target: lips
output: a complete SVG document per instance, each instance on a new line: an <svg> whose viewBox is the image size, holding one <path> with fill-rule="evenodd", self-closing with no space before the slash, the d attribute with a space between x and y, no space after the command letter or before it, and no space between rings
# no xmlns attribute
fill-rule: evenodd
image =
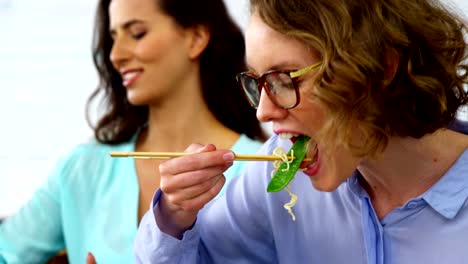
<svg viewBox="0 0 468 264"><path fill-rule="evenodd" d="M312 159L311 157L311 161L303 161L305 162L301 163L300 168L302 172L310 177L311 177L317 174L319 170L320 166L320 161L319 157L320 155L318 147L315 145Z"/></svg>
<svg viewBox="0 0 468 264"><path fill-rule="evenodd" d="M303 161L300 165L299 168L302 172L303 171L307 170L309 166L313 165L315 162L312 160L308 161L310 160L305 160L307 161ZM307 155L306 158L308 158Z"/></svg>
<svg viewBox="0 0 468 264"><path fill-rule="evenodd" d="M318 148L316 143L312 144L314 145L309 145L311 149L312 148L313 148L311 152L309 149L308 153L313 153L313 154L305 157L311 160L308 160L302 161L301 165L299 167L300 170L307 170L314 166L318 159ZM282 132L278 134L281 138L286 139L288 139L294 144L297 140L300 135L299 134Z"/></svg>
<svg viewBox="0 0 468 264"><path fill-rule="evenodd" d="M122 73L123 85L126 87L130 87L133 83L137 82L136 81L141 75L143 71L141 70L127 70Z"/></svg>
<svg viewBox="0 0 468 264"><path fill-rule="evenodd" d="M306 155L306 158L310 160L305 160L301 163L300 168L300 169L304 170L309 168L310 167L311 167L317 162L318 158L318 148L316 143L311 146L309 145L310 148L312 148L312 151L308 150L308 152L309 155ZM312 155L309 154L310 153L312 153Z"/></svg>
<svg viewBox="0 0 468 264"><path fill-rule="evenodd" d="M310 148L307 153L305 158L310 160L304 160L301 164L299 168L302 172L309 176L313 176L314 175L318 172L319 166L319 150L317 145L314 141L309 142L314 144L309 144L309 148ZM299 136L299 134L291 133L280 133L279 136L284 139L288 139L294 144L297 140Z"/></svg>

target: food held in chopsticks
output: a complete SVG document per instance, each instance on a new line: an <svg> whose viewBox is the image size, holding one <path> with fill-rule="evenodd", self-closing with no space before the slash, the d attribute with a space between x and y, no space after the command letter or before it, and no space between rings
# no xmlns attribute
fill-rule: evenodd
<svg viewBox="0 0 468 264"><path fill-rule="evenodd" d="M290 201L284 205L284 207L292 217L293 221L295 221L295 216L291 208L296 204L298 198L296 194L291 191L288 185L293 178L300 166L304 159L307 152L308 143L310 139L309 137L302 135L297 138L287 155L282 148L277 148L273 151L273 155L276 155L283 158L281 161L275 161L274 165L275 169L272 172L272 177L267 188L267 192L277 192L285 189L291 197Z"/></svg>
<svg viewBox="0 0 468 264"><path fill-rule="evenodd" d="M277 169L275 174L271 180L267 188L267 192L276 192L280 191L286 187L293 178L298 169L302 162L306 154L307 150L307 144L309 140L309 137L303 135L298 137L296 141L292 147L286 155L285 154L286 158L282 158L282 161L280 165ZM288 159L287 156L293 157L292 159Z"/></svg>

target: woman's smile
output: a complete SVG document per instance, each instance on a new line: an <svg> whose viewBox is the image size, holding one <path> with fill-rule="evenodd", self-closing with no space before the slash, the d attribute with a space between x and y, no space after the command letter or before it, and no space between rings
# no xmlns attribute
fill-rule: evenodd
<svg viewBox="0 0 468 264"><path fill-rule="evenodd" d="M122 75L123 82L123 86L124 86L127 88L131 87L143 73L143 70L133 70L129 71L125 71Z"/></svg>

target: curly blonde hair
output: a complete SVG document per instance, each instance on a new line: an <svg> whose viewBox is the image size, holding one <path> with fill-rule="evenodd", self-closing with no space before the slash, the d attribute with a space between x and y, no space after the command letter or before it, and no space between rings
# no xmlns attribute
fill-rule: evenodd
<svg viewBox="0 0 468 264"><path fill-rule="evenodd" d="M250 0L251 10L259 15L264 22L277 31L300 40L320 53L323 60L323 67L317 72L315 84L315 94L331 115L320 134L327 143L346 146L357 155L376 154L387 145L390 136L411 137L418 138L442 128L446 128L455 118L457 109L468 102L468 95L465 87L468 81L466 54L467 44L463 37L467 30L465 22L437 1L425 0L288 0ZM367 140L357 145L350 141L350 136L357 127L364 132ZM392 62L388 57L393 55L398 58L395 75L388 80L387 75Z"/></svg>

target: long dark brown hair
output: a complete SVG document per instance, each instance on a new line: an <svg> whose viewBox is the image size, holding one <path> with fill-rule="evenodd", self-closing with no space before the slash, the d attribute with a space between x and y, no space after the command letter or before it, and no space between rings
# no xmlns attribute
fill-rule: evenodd
<svg viewBox="0 0 468 264"><path fill-rule="evenodd" d="M246 70L244 38L241 30L229 15L223 0L200 0L196 1L174 0L154 0L158 8L173 18L180 26L187 28L197 25L203 25L209 28L211 38L206 48L200 56L200 67L203 97L209 109L219 121L227 127L237 132L242 133L253 139L265 140L265 135L255 115L255 111L245 99L235 79L235 74ZM111 0L100 0L97 7L93 43L93 58L95 66L99 74L99 84L97 88L89 98L86 110L88 123L93 127L95 137L99 142L107 144L118 144L130 140L141 127L145 125L148 119L148 106L138 106L132 105L128 102L126 89L122 84L121 75L114 69L109 57L113 44L109 28L109 15L108 10ZM90 118L91 105L101 96L100 106L103 112L99 117L96 125L92 126Z"/></svg>
<svg viewBox="0 0 468 264"><path fill-rule="evenodd" d="M318 51L322 55L323 66L317 73L314 87L315 93L330 114L330 120L320 134L328 143L344 145L360 154L376 152L386 146L390 136L411 137L418 138L442 128L446 128L453 121L460 106L468 104L468 94L466 90L468 79L468 67L466 58L467 46L464 36L467 32L466 22L436 0L290 0L250 0L251 11L257 13L265 23L277 31L297 39ZM364 133L368 135L368 141L358 146L353 146L349 141L350 136L356 128L355 121L359 122ZM398 63L395 76L389 83L386 75L393 55Z"/></svg>

